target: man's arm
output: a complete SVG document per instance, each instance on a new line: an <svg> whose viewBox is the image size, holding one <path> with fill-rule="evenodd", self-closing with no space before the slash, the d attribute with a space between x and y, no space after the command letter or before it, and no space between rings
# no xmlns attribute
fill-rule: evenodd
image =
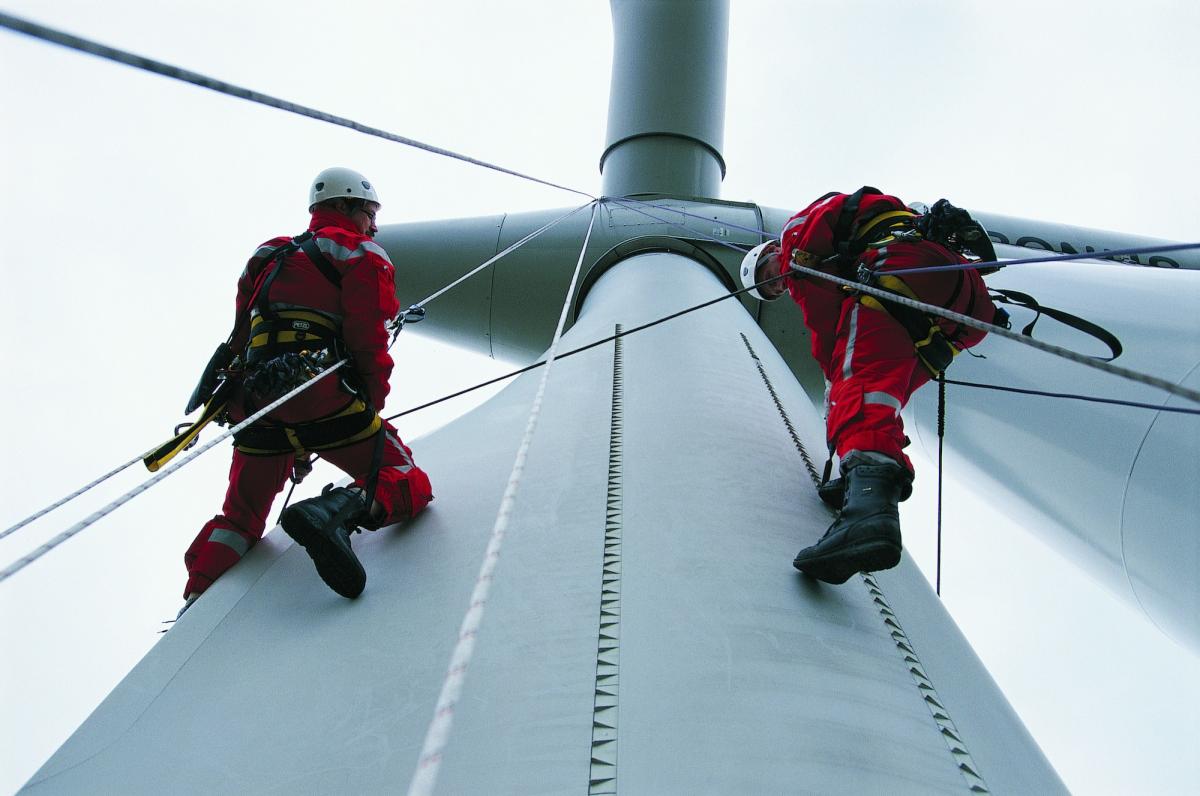
<svg viewBox="0 0 1200 796"><path fill-rule="evenodd" d="M385 324L399 312L399 303L395 295L394 268L385 250L364 236L353 236L347 243L352 245L342 277L343 336L371 402L376 410L381 410L390 388L389 381L394 362L387 350L389 337Z"/></svg>

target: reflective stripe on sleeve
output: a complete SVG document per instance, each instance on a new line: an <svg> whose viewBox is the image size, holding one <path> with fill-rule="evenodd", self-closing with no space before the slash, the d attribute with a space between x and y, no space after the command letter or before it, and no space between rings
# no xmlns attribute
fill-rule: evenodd
<svg viewBox="0 0 1200 796"><path fill-rule="evenodd" d="M787 223L781 232L780 237L787 234L790 230L803 224L807 221L807 216L799 216L794 218Z"/></svg>
<svg viewBox="0 0 1200 796"><path fill-rule="evenodd" d="M365 241L360 245L359 249L374 253L390 265L392 264L392 262L386 251L380 246L372 241Z"/></svg>
<svg viewBox="0 0 1200 796"><path fill-rule="evenodd" d="M317 237L315 241L319 249L324 253L341 262L347 261L356 257L364 256L368 252L376 254L391 266L391 261L384 249L372 241L368 240L362 242L354 249L343 246L329 238L323 237Z"/></svg>

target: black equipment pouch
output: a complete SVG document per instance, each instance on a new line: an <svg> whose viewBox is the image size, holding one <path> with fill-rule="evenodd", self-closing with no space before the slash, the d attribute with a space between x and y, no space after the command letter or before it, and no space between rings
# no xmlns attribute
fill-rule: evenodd
<svg viewBox="0 0 1200 796"><path fill-rule="evenodd" d="M973 256L981 261L994 262L996 258L994 247L985 229L966 210L955 206L944 198L939 200L924 214L915 219L914 225L924 238L940 244L965 256ZM980 274L990 273L993 269L980 268Z"/></svg>
<svg viewBox="0 0 1200 796"><path fill-rule="evenodd" d="M224 373L234 361L236 355L230 344L236 337L245 319L239 316L227 341L218 345L204 371L186 406L185 414L189 414L208 402L224 378ZM270 254L269 259L273 263L260 284L259 292L271 282L284 257L300 248L305 243L310 242L313 234L309 231L280 246ZM327 277L326 268L331 267L327 263L317 265ZM254 306L257 293L249 302L249 306Z"/></svg>
<svg viewBox="0 0 1200 796"><path fill-rule="evenodd" d="M224 373L233 362L235 355L232 349L228 343L221 343L217 347L205 368L200 379L189 400L184 413L189 414L209 401L224 378Z"/></svg>
<svg viewBox="0 0 1200 796"><path fill-rule="evenodd" d="M318 374L333 361L327 348L314 351L287 352L267 360L248 363L242 382L248 398L260 406L265 406L292 391Z"/></svg>
<svg viewBox="0 0 1200 796"><path fill-rule="evenodd" d="M959 353L959 349L952 345L942 332L939 326L932 324L928 335L920 341L914 341L915 351L920 362L935 378L945 371L952 363L955 356Z"/></svg>

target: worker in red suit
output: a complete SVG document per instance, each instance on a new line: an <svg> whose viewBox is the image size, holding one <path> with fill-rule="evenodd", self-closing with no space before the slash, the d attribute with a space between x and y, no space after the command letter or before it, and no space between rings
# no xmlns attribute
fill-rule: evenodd
<svg viewBox="0 0 1200 796"><path fill-rule="evenodd" d="M292 474L303 477L312 451L355 478L350 487L327 486L322 495L290 505L280 518L284 531L308 551L321 578L339 595L356 598L365 587L366 572L351 548L350 533L361 527L370 530L417 516L432 499L430 482L390 423L380 418L393 368L386 325L398 313L393 266L386 252L373 241L380 202L372 184L357 172L340 167L323 170L309 186L309 230L296 238L279 237L262 244L250 259L238 282L237 320L228 346L239 355L225 374L236 381L227 419L240 421L347 356L351 364L322 379L237 435L223 511L205 524L184 556L189 578L184 591L185 609L262 537L272 502Z"/></svg>
<svg viewBox="0 0 1200 796"><path fill-rule="evenodd" d="M841 513L818 543L799 552L794 567L826 583L844 583L854 572L887 569L899 563L902 547L897 504L910 495L914 467L902 449L908 444L900 414L912 393L943 370L958 352L981 342L985 332L871 296L798 270L798 265L857 281L993 323L1007 320L991 301L978 269L903 274L904 269L996 259L985 231L964 212L943 200L921 215L896 198L867 187L853 194L829 193L789 219L779 240L762 244L749 251L742 265L742 282L748 287L783 276L750 292L758 298L771 301L786 291L801 308L811 336L812 352L827 379L826 434L831 456L839 456L841 479L829 481L829 466L820 494Z"/></svg>

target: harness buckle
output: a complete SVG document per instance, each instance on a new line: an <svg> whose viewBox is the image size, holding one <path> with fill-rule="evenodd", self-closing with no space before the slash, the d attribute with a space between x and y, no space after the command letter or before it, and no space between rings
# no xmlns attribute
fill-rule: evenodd
<svg viewBox="0 0 1200 796"><path fill-rule="evenodd" d="M905 242L912 242L920 240L924 237L918 229L911 227L902 227L888 231L891 237L898 241Z"/></svg>

